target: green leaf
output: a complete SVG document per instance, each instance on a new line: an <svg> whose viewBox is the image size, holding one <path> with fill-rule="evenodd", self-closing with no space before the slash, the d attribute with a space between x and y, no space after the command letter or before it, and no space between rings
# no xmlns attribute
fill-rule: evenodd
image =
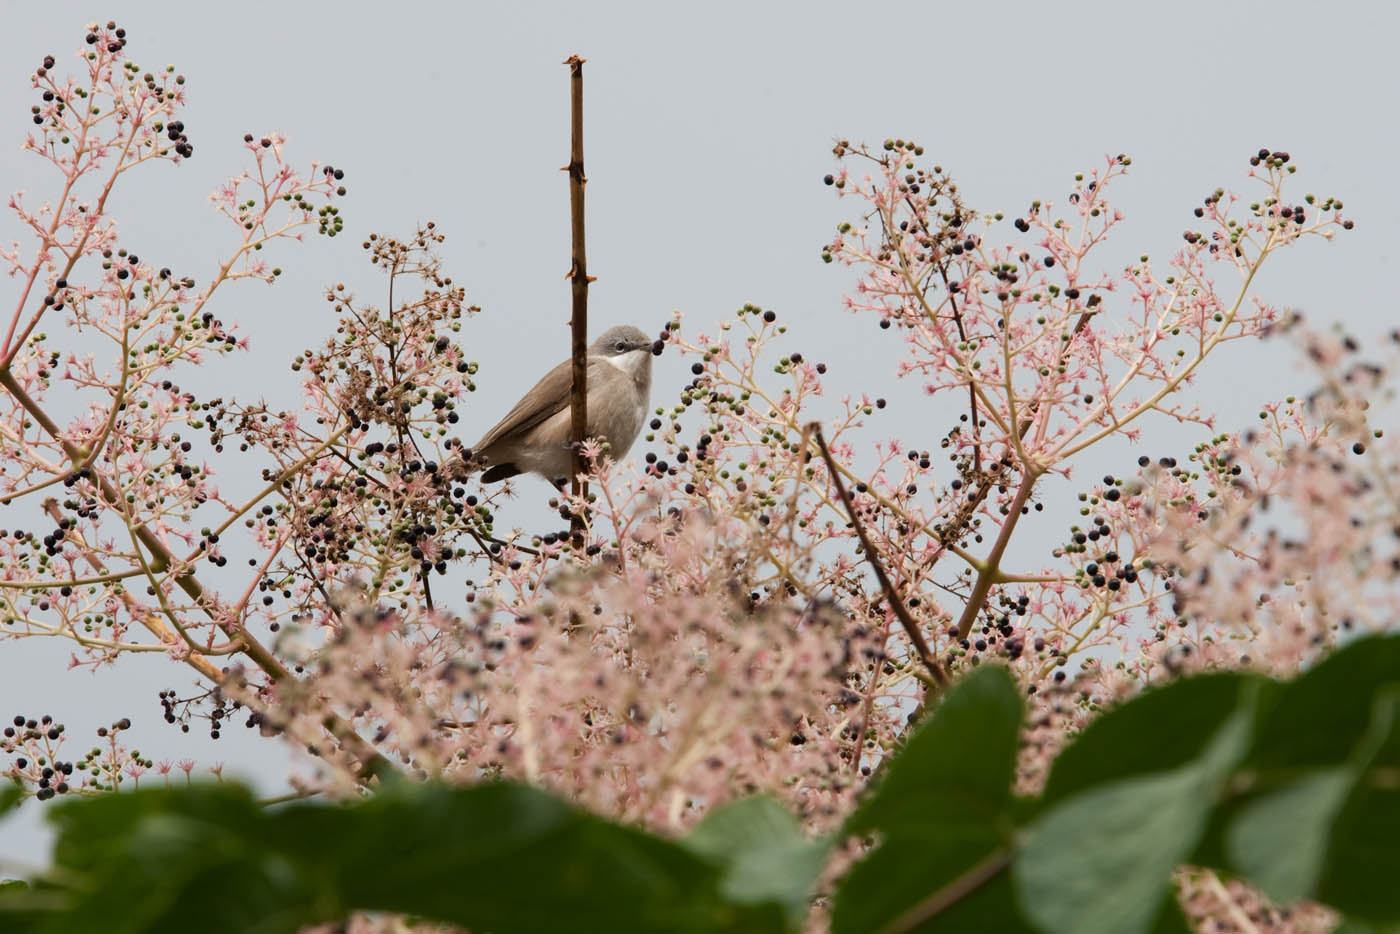
<svg viewBox="0 0 1400 934"><path fill-rule="evenodd" d="M847 832L879 834L881 841L845 878L834 900L833 931L854 933L880 930L915 909L941 889L981 869L998 868L1007 862L1013 828L1011 790L1022 717L1020 693L1006 669L990 666L978 669L955 684L889 764L879 785L847 823ZM998 872L936 911L927 922L943 930L1022 930L1026 927L1015 910L1003 872Z"/></svg>
<svg viewBox="0 0 1400 934"><path fill-rule="evenodd" d="M1314 896L1325 853L1325 845L1331 826L1355 779L1353 769L1343 767L1316 772L1253 800L1242 807L1227 832L1227 848L1230 865L1277 903L1284 903Z"/></svg>
<svg viewBox="0 0 1400 934"><path fill-rule="evenodd" d="M1252 707L1242 703L1236 713L1220 727L1197 759L1169 772L1115 781L1067 797L1031 824L1013 867L1013 878L1021 904L1033 921L1048 931L1081 934L1131 934L1152 931L1170 895L1170 875L1197 845L1222 782L1246 752Z"/></svg>
<svg viewBox="0 0 1400 934"><path fill-rule="evenodd" d="M15 879L0 880L0 930L10 934L27 934L38 930L38 925L48 918L48 912L43 906L42 895L34 891L26 881Z"/></svg>
<svg viewBox="0 0 1400 934"><path fill-rule="evenodd" d="M846 833L860 833L878 829L887 833L938 833L949 821L967 821L969 814L983 821L1001 820L1008 811L1023 712L1020 693L1011 675L1001 666L985 666L957 682L896 755L875 790L846 823Z"/></svg>
<svg viewBox="0 0 1400 934"><path fill-rule="evenodd" d="M1332 930L1331 934L1400 934L1400 925L1384 924L1374 924L1351 918L1343 918L1339 924Z"/></svg>
<svg viewBox="0 0 1400 934"><path fill-rule="evenodd" d="M720 894L734 904L757 905L774 902L784 905L789 922L796 927L808 911L813 888L830 846L830 840L808 841L793 816L776 800L766 797L752 797L711 810L682 842L688 848L724 868L720 883Z"/></svg>
<svg viewBox="0 0 1400 934"><path fill-rule="evenodd" d="M1345 666L1330 661L1321 676L1311 673L1277 690L1260 722L1279 716L1279 710L1299 712L1305 706L1294 699L1315 700L1323 688L1341 690L1343 684L1368 683L1381 694L1372 699L1372 712L1361 732L1351 723L1343 732L1357 740L1344 765L1310 770L1227 810L1226 867L1250 880L1278 902L1315 897L1358 918L1382 921L1400 920L1400 899L1392 882L1400 873L1400 855L1394 842L1400 835L1400 793L1392 782L1376 781L1377 775L1394 774L1400 765L1400 726L1397 722L1398 686L1386 686L1386 679L1371 663L1377 653L1363 650L1368 643L1380 643L1379 654L1384 657L1386 640L1365 640L1361 649L1340 654ZM1300 741L1265 726L1271 744L1256 743L1252 758L1257 763L1269 763L1256 774L1260 782L1270 782L1270 771L1290 776L1306 765L1337 754L1332 739ZM1357 696L1341 700L1343 705L1355 705Z"/></svg>
<svg viewBox="0 0 1400 934"><path fill-rule="evenodd" d="M1288 794L1288 784L1315 771L1351 767L1371 722L1376 695L1389 685L1400 683L1400 636L1360 638L1326 657L1290 683L1267 682L1259 695L1252 747L1242 766L1258 783L1250 792L1218 809L1200 849L1190 857L1193 863L1237 873L1244 871L1236 862L1248 854L1236 848L1245 844L1231 838L1247 807L1275 793ZM1277 892L1294 891L1306 872L1303 860L1318 860L1326 838L1312 838L1303 846L1301 834L1294 833L1299 844L1288 849L1296 863L1291 870L1277 864L1265 871L1258 861L1248 861L1251 870L1269 873L1269 885L1282 886ZM1316 820L1321 821L1330 803L1324 799L1307 802L1306 797L1293 799L1293 804L1318 809ZM1260 858L1268 855L1263 849L1252 849ZM1276 860L1285 860L1284 850L1274 854ZM1283 827L1272 832L1287 833ZM1321 784L1314 791L1326 790Z"/></svg>
<svg viewBox="0 0 1400 934"><path fill-rule="evenodd" d="M260 826L263 813L248 790L233 783L191 785L185 788L149 790L138 793L109 794L63 800L52 804L44 814L56 832L54 859L56 864L70 870L100 870L126 853L131 835L143 831L144 825L164 823L168 826L183 820L233 828Z"/></svg>
<svg viewBox="0 0 1400 934"><path fill-rule="evenodd" d="M1170 892L1166 898L1162 906L1155 923L1151 929L1151 934L1193 934L1193 928L1185 914L1174 892Z"/></svg>
<svg viewBox="0 0 1400 934"><path fill-rule="evenodd" d="M755 931L784 930L780 906L729 905L719 894L720 869L681 845L579 811L554 796L526 786L498 783L462 788L402 784L354 809L355 821L334 809L301 807L282 822L290 838L301 843L332 837L338 841L335 886L345 908L370 908L416 914L493 932L575 929L580 930L698 931L726 927ZM298 850L298 860L309 866L324 858L320 846Z"/></svg>
<svg viewBox="0 0 1400 934"><path fill-rule="evenodd" d="M17 780L0 787L0 815L18 806L25 796L25 789Z"/></svg>
<svg viewBox="0 0 1400 934"><path fill-rule="evenodd" d="M928 930L942 932L994 932L1009 934L1033 931L1018 912L1005 867L1009 860L1009 848L993 829L970 822L945 826L942 834L922 836L896 835L882 842L846 875L837 893L832 918L832 934L865 934L887 930Z"/></svg>
<svg viewBox="0 0 1400 934"><path fill-rule="evenodd" d="M1045 804L1057 803L1070 795L1101 784L1176 769L1198 758L1222 723L1235 713L1243 688L1261 680L1236 673L1218 673L1185 678L1148 691L1098 717L1055 759L1043 797Z"/></svg>
<svg viewBox="0 0 1400 934"><path fill-rule="evenodd" d="M55 854L65 877L73 879L66 910L52 914L45 931L103 930L105 934L200 931L212 934L276 934L362 910L399 912L503 934L538 931L783 931L787 926L779 903L731 900L721 893L722 866L685 846L589 815L540 790L500 782L465 788L400 783L352 807L302 803L269 810L259 807L246 791L228 785L127 793L65 803L52 813L60 832Z"/></svg>
<svg viewBox="0 0 1400 934"><path fill-rule="evenodd" d="M47 814L59 832L54 855L63 877L72 880L67 909L52 916L42 931L102 930L115 934L190 930L267 932L289 930L323 917L319 908L334 901L273 846L266 817L247 791L231 784L106 795L62 803Z"/></svg>
<svg viewBox="0 0 1400 934"><path fill-rule="evenodd" d="M1362 740L1372 716L1375 696L1388 684L1400 684L1400 636L1358 639L1322 660L1296 680L1264 695L1255 729L1255 738L1248 764L1256 769L1339 766L1346 763Z"/></svg>
<svg viewBox="0 0 1400 934"><path fill-rule="evenodd" d="M1376 699L1367 734L1354 758L1356 778L1331 830L1331 837L1318 891L1319 899L1355 919L1388 924L1400 922L1400 889L1394 882L1400 875L1400 783L1395 776L1400 775L1400 688L1389 687Z"/></svg>

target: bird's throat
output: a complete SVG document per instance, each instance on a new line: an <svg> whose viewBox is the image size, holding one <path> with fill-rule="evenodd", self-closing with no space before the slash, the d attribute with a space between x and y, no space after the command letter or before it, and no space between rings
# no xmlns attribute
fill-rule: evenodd
<svg viewBox="0 0 1400 934"><path fill-rule="evenodd" d="M634 380L640 382L650 362L650 351L640 349L616 356L606 356L600 357L603 361L621 371Z"/></svg>

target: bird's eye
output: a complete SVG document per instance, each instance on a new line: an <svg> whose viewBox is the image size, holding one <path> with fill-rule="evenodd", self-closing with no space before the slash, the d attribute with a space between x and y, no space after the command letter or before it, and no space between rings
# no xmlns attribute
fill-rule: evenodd
<svg viewBox="0 0 1400 934"><path fill-rule="evenodd" d="M625 343L621 341L615 342L615 349L620 352L625 350Z"/></svg>

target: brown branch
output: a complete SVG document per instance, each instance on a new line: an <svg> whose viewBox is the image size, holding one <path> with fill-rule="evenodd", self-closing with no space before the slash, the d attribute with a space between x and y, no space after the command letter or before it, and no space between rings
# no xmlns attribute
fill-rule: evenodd
<svg viewBox="0 0 1400 934"><path fill-rule="evenodd" d="M1003 526L993 547L977 577L974 587L958 623L958 639L966 639L978 614L983 606L1000 570L999 566L1019 517L1032 492L1037 475L1026 473L1008 509L1007 520Z"/></svg>
<svg viewBox="0 0 1400 934"><path fill-rule="evenodd" d="M979 573L972 592L959 620L957 635L959 639L966 639L994 584L998 582L1000 563L1018 520L1030 497L1039 474L1028 462L1022 466L1022 481L1008 509L1007 518L992 549ZM1029 405L1029 416L1021 423L1019 435L1024 438L1040 412L1040 400ZM1083 331L1095 312L1087 309L1078 319L1072 333L1076 336ZM1061 345L1058 360L1063 361L1068 353L1067 345ZM984 495L990 489L989 485L983 488Z"/></svg>
<svg viewBox="0 0 1400 934"><path fill-rule="evenodd" d="M586 267L584 200L585 175L583 157L583 82L582 69L585 59L573 54L564 63L570 67L571 111L571 141L569 166L572 249L571 283L572 295L572 385L571 394L572 494L579 506L571 510L571 538L575 548L583 548L586 530L586 511L582 504L587 502L588 488L583 476L587 468L582 448L587 432L587 306L589 278Z"/></svg>
<svg viewBox="0 0 1400 934"><path fill-rule="evenodd" d="M810 432L817 444L832 482L835 486L849 516L865 554L865 558L872 568L891 610L901 623L921 660L936 684L941 687L947 684L948 678L927 644L918 626L899 597L882 564L875 549L858 517L852 500L842 480L838 469L826 443L819 423L812 422L805 427L804 432Z"/></svg>

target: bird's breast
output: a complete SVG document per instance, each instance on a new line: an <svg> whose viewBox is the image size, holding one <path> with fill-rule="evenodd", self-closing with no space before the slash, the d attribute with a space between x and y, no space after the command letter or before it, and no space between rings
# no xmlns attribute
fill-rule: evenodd
<svg viewBox="0 0 1400 934"><path fill-rule="evenodd" d="M589 383L588 418L589 434L606 438L612 447L611 455L616 459L624 456L640 432L647 410L647 403L630 377L616 370L596 371L599 378Z"/></svg>

